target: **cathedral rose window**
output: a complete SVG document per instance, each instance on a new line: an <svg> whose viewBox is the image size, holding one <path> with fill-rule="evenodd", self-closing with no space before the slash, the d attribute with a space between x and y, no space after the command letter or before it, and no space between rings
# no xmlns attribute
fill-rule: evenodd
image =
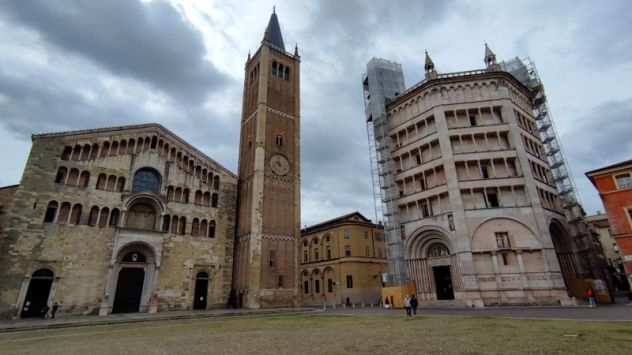
<svg viewBox="0 0 632 355"><path fill-rule="evenodd" d="M161 176L155 169L149 168L142 168L137 171L134 177L132 192L136 193L137 192L152 191L156 193L160 193L161 183Z"/></svg>

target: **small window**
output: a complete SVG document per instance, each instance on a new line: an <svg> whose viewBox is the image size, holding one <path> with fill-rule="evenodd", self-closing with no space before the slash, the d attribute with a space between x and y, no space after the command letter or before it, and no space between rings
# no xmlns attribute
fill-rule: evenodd
<svg viewBox="0 0 632 355"><path fill-rule="evenodd" d="M278 280L277 287L279 288L283 288L284 286L284 279L283 275L278 275Z"/></svg>
<svg viewBox="0 0 632 355"><path fill-rule="evenodd" d="M509 261L508 254L506 253L501 253L503 265L505 266L509 265Z"/></svg>
<svg viewBox="0 0 632 355"><path fill-rule="evenodd" d="M488 207L491 208L498 208L499 206L499 202L497 193L494 191L489 191L491 192L487 192L487 200L489 203Z"/></svg>
<svg viewBox="0 0 632 355"><path fill-rule="evenodd" d="M328 260L332 258L331 249L330 247L327 247L326 254Z"/></svg>
<svg viewBox="0 0 632 355"><path fill-rule="evenodd" d="M344 239L351 239L351 231L348 229L344 229Z"/></svg>
<svg viewBox="0 0 632 355"><path fill-rule="evenodd" d="M332 279L328 279L328 282L327 289L329 293L333 292L333 289L334 283Z"/></svg>
<svg viewBox="0 0 632 355"><path fill-rule="evenodd" d="M283 136L281 135L277 135L276 138L276 145L280 147L283 146Z"/></svg>
<svg viewBox="0 0 632 355"><path fill-rule="evenodd" d="M276 61L273 61L272 64L272 74L273 76L277 76L278 74L278 65Z"/></svg>
<svg viewBox="0 0 632 355"><path fill-rule="evenodd" d="M475 115L470 115L469 117L470 125L473 126L477 126L477 122L476 117Z"/></svg>
<svg viewBox="0 0 632 355"><path fill-rule="evenodd" d="M508 232L496 232L495 235L496 240L498 249L508 249L511 247L510 244L509 236Z"/></svg>
<svg viewBox="0 0 632 355"><path fill-rule="evenodd" d="M346 247L345 245L345 256L350 257L352 255L351 252L351 246L347 245Z"/></svg>
<svg viewBox="0 0 632 355"><path fill-rule="evenodd" d="M315 280L314 281L314 292L316 293L320 293L320 284L318 279L317 279Z"/></svg>
<svg viewBox="0 0 632 355"><path fill-rule="evenodd" d="M309 294L309 281L305 280L303 285L304 289L304 293L307 294Z"/></svg>
<svg viewBox="0 0 632 355"><path fill-rule="evenodd" d="M284 80L289 80L289 78L290 72L289 67L285 67L284 71L284 75L283 76Z"/></svg>
<svg viewBox="0 0 632 355"><path fill-rule="evenodd" d="M370 249L367 245L365 248L365 255L366 257L370 257Z"/></svg>
<svg viewBox="0 0 632 355"><path fill-rule="evenodd" d="M347 275L346 278L346 284L347 288L351 289L352 287L353 289L353 279L352 275Z"/></svg>
<svg viewBox="0 0 632 355"><path fill-rule="evenodd" d="M53 223L55 219L58 207L58 203L55 201L51 201L48 205L44 219L44 223Z"/></svg>
<svg viewBox="0 0 632 355"><path fill-rule="evenodd" d="M484 179L488 179L490 176L490 166L487 164L481 164L481 172L482 176Z"/></svg>
<svg viewBox="0 0 632 355"><path fill-rule="evenodd" d="M209 238L215 238L215 234L216 224L214 220L211 220L209 224L208 237Z"/></svg>
<svg viewBox="0 0 632 355"><path fill-rule="evenodd" d="M632 188L632 178L630 174L628 173L624 173L626 174L622 174L615 176L616 180L618 189L621 189Z"/></svg>
<svg viewBox="0 0 632 355"><path fill-rule="evenodd" d="M276 264L276 257L275 250L270 250L269 253L269 266L272 268L274 268Z"/></svg>
<svg viewBox="0 0 632 355"><path fill-rule="evenodd" d="M212 195L211 202L211 207L215 207L214 208L218 207L218 195L219 194L215 193Z"/></svg>
<svg viewBox="0 0 632 355"><path fill-rule="evenodd" d="M309 260L308 251L306 250L304 250L304 261L306 264Z"/></svg>

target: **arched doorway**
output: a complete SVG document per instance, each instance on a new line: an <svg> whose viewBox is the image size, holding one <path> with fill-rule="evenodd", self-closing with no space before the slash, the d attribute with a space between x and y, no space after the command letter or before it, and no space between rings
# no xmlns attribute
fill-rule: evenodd
<svg viewBox="0 0 632 355"><path fill-rule="evenodd" d="M447 265L434 265L432 266L435 290L437 300L454 300L454 295L453 286L450 266L448 261L446 260ZM428 247L426 252L427 258L435 259L440 258L449 258L450 254L449 249L443 244L439 242L435 242Z"/></svg>
<svg viewBox="0 0 632 355"><path fill-rule="evenodd" d="M450 250L450 242L446 232L438 228L423 228L407 241L406 246L406 263L411 280L415 282L417 296L420 301L449 300L455 300L455 291L461 290L462 286L458 264L456 257Z"/></svg>
<svg viewBox="0 0 632 355"><path fill-rule="evenodd" d="M45 269L41 269L34 272L31 277L21 313L21 318L37 317L41 317L44 307L48 305L48 301L52 284L54 279L54 274L51 270Z"/></svg>
<svg viewBox="0 0 632 355"><path fill-rule="evenodd" d="M201 310L206 309L207 305L208 283L209 278L208 273L204 272L198 272L196 276L194 296L193 309L197 310Z"/></svg>
<svg viewBox="0 0 632 355"><path fill-rule="evenodd" d="M134 251L126 253L121 262L121 267L119 272L114 302L112 312L115 313L127 313L138 312L140 307L143 290L145 275L146 256L138 251Z"/></svg>

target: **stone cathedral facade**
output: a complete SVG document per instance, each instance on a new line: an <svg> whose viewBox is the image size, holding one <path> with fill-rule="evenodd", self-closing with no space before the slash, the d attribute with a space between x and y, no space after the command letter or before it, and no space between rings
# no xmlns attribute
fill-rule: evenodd
<svg viewBox="0 0 632 355"><path fill-rule="evenodd" d="M296 251L300 234L299 179L299 55L285 52L278 19L273 13L260 48L246 63L238 176L216 162L161 125L148 124L33 135L31 151L19 185L0 188L0 318L39 317L44 305L61 304L60 312L70 314L101 314L196 309L224 307L228 304L253 308L296 305L297 301Z"/></svg>

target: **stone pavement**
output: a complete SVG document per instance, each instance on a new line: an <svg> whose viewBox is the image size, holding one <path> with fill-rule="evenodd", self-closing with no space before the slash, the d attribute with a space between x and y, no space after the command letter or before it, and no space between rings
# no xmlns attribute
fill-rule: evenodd
<svg viewBox="0 0 632 355"><path fill-rule="evenodd" d="M297 314L319 311L312 308L275 308L273 309L260 309L256 310L246 309L220 309L201 311L173 311L161 312L152 314L146 313L112 314L107 316L98 316L94 315L84 316L62 316L55 319L42 319L34 318L4 321L6 320L0 320L0 333L19 331L76 327L98 325L104 325L164 320L195 319L219 317L228 317L262 315Z"/></svg>
<svg viewBox="0 0 632 355"><path fill-rule="evenodd" d="M560 319L594 321L628 321L632 322L632 304L616 304L612 305L603 305L593 308L586 306L572 306L568 307L556 306L508 306L477 308L420 308L417 312L418 315L441 315L458 316L481 317L499 317L519 319ZM389 315L400 315L405 316L404 309L362 308L341 308L331 309L331 308L326 311L331 314L368 315L374 315L378 314Z"/></svg>

